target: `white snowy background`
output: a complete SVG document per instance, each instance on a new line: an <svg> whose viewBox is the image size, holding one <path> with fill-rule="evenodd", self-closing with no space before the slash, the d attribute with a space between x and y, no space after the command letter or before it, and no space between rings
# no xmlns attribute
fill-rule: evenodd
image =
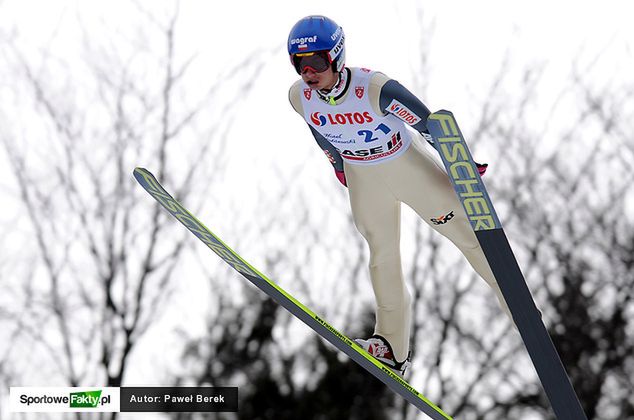
<svg viewBox="0 0 634 420"><path fill-rule="evenodd" d="M165 30L173 18L173 63L184 74L171 94L173 121L184 119L188 109L201 108L166 149L165 185L169 191L183 184L196 156L204 156L184 204L227 244L342 331L358 331L373 307L366 267L367 251L351 224L346 194L301 119L288 104L287 89L297 77L285 52L288 32L297 19L310 14L326 14L345 28L347 64L380 70L410 88L431 109L452 109L468 139L473 138L476 158L490 163L491 195L501 197L498 210L523 265L532 257L522 250L522 225L505 200L504 143L489 140L481 125L486 118L513 119L505 110L523 109L511 139L542 157L558 149L564 132L581 119L582 99L569 91L580 84L620 98L619 107L608 107L623 143L601 144L603 126L587 123L588 134L569 153L570 168L586 165L587 150L617 149L625 160L633 157L633 6L628 2L512 2L336 1L228 2L198 1L68 1L0 0L0 188L3 202L0 225L0 418L28 418L9 414L5 398L11 385L68 385L71 376L83 385L104 385L108 375L100 364L101 341L107 330L80 331L107 318L100 279L105 266L95 266L78 213L83 208L58 201L66 190L55 165L69 169L88 204L96 192L82 167L104 168L103 177L125 176L125 196L114 193L106 202L131 208L128 230L136 232L125 266L144 252L151 240L145 229L154 213L154 203L133 181L131 172L137 164L156 172L162 111L161 102L167 51ZM170 253L170 242L183 244L164 284L148 282L147 299L153 299L159 286L164 289L127 357L123 385L169 385L176 377L191 378L197 369L182 361L185 342L207 336L220 297L247 312L254 294L245 294L244 279L226 269L212 253L165 217L156 255ZM460 259L455 249L443 246L434 250L424 245L438 240L404 207L402 241L405 273L412 283L432 259L448 270ZM485 286L458 266L462 274L452 274L477 296L454 315L476 330L507 328ZM311 333L304 325L281 316L282 327L272 330L280 352L290 355L301 351ZM449 413L457 405L422 359L410 382L435 402L442 398ZM127 123L139 122L137 141L107 149L113 118L118 109L130 114ZM437 367L447 376L477 377L476 367L456 349L446 348L444 355L453 362ZM18 181L18 173L28 173L24 181L52 194L48 200L29 192L41 206L29 210ZM595 184L597 201L613 184L608 161L591 162L590 169L604 165L605 183ZM623 191L622 218L633 222L632 189ZM555 190L528 197L535 206L549 207ZM294 383L305 383L313 373L301 363L292 374ZM60 331L63 322L51 315L58 308L67 313L71 340ZM521 353L515 361L529 378L534 376L529 360ZM120 279L111 292L126 302L127 282ZM117 219L110 228L123 232L113 240L115 249L124 241L126 230ZM95 229L95 242L107 244L108 224ZM75 140L84 160L67 165ZM598 418L618 418L618 410L603 405ZM503 393L512 391L501 378L486 378ZM115 99L120 89L130 89L135 100ZM89 203L89 224L99 220L99 210ZM41 98L60 112L57 125ZM138 267L116 272L123 278L134 278ZM403 408L399 418L425 418ZM118 167L111 150L126 150ZM589 253L588 264L611 264ZM63 303L48 302L57 286ZM496 324L478 309L484 301ZM437 315L427 306L420 323ZM470 401L482 411L493 401ZM515 177L536 169L519 165ZM415 339L419 348L427 345L423 332ZM114 354L119 343L116 333L111 331ZM236 374L234 385L241 385L248 379ZM546 323L559 320L544 310ZM519 106L529 86L533 94ZM214 144L204 155L200 150L206 144ZM44 258L56 261L47 270ZM18 155L25 167L14 166ZM74 376L67 370L74 359ZM518 344L511 338L506 349ZM535 134L544 134L535 145ZM614 296L603 296L609 305Z"/></svg>

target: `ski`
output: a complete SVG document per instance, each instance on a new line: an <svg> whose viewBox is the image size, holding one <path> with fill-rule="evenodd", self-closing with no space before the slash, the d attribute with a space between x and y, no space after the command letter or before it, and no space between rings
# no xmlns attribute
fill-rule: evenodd
<svg viewBox="0 0 634 420"><path fill-rule="evenodd" d="M440 155L455 191L468 217L509 308L555 414L558 420L582 420L587 419L551 339L541 319L541 315L534 302L484 184L481 179L464 138L452 113L444 109L429 116L427 126L433 140L433 144Z"/></svg>
<svg viewBox="0 0 634 420"><path fill-rule="evenodd" d="M193 215L171 196L148 170L141 168L136 168L133 173L135 178L144 189L173 216L230 266L292 314L303 322L323 338L340 350L399 395L434 420L453 419L401 378L375 359L349 338L337 330L252 266L207 228Z"/></svg>

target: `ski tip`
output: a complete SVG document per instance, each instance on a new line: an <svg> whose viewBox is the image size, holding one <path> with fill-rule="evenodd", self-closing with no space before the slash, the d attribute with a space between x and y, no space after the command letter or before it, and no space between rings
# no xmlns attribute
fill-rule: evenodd
<svg viewBox="0 0 634 420"><path fill-rule="evenodd" d="M134 177L137 181L142 183L142 180L147 177L153 177L152 173L146 169L142 167L136 167L133 171L133 175Z"/></svg>
<svg viewBox="0 0 634 420"><path fill-rule="evenodd" d="M137 177L143 174L150 174L151 176L151 172L146 169L142 167L135 167L133 174L136 178Z"/></svg>

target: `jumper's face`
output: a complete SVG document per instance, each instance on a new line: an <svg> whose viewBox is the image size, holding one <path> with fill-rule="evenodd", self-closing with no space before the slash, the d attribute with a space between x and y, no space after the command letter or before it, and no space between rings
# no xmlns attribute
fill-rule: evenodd
<svg viewBox="0 0 634 420"><path fill-rule="evenodd" d="M325 90L331 89L337 81L337 75L332 69L332 63L327 51L316 51L318 52L298 53L292 57L293 64L296 70L301 76L304 82L309 85L312 89Z"/></svg>
<svg viewBox="0 0 634 420"><path fill-rule="evenodd" d="M320 73L316 72L311 69L306 69L300 74L303 80L311 89L324 90L330 90L336 83L338 79L337 74L329 67L328 69Z"/></svg>

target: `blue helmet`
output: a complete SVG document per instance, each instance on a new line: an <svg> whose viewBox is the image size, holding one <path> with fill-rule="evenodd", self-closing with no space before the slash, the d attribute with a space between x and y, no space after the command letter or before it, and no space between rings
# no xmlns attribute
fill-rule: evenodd
<svg viewBox="0 0 634 420"><path fill-rule="evenodd" d="M324 16L307 16L296 23L291 30L288 39L287 46L291 61L295 66L294 57L297 54L302 54L316 52L326 52L329 60L332 65L333 71L339 72L343 70L345 59L345 37L342 27L330 19Z"/></svg>

